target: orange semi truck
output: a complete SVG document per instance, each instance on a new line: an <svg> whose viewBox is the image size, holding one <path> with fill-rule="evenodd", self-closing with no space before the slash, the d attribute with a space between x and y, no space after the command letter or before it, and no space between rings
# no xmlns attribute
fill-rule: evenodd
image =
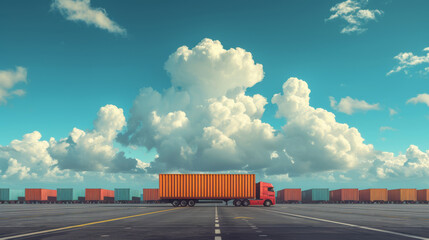
<svg viewBox="0 0 429 240"><path fill-rule="evenodd" d="M275 204L275 192L272 184L263 182L255 183L255 174L159 174L159 198L161 202L169 202L175 207L183 207L188 206L192 207L201 200L221 200L227 202L233 199L233 205L236 206L262 205L268 207Z"/></svg>

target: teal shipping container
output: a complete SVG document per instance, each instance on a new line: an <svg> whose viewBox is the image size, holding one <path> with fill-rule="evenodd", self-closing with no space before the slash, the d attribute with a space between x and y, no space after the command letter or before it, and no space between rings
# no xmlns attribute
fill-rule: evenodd
<svg viewBox="0 0 429 240"><path fill-rule="evenodd" d="M131 201L133 197L137 197L140 198L140 192L137 190L132 190L128 188L115 188L114 191L115 191L115 195L114 200L117 201Z"/></svg>
<svg viewBox="0 0 429 240"><path fill-rule="evenodd" d="M315 189L311 189L303 191L302 192L302 201L305 202L314 202L329 201L329 189L327 188L313 188Z"/></svg>
<svg viewBox="0 0 429 240"><path fill-rule="evenodd" d="M57 201L77 201L78 199L78 197L84 197L85 195L84 191L83 190L79 191L80 190L75 190L72 188L57 188Z"/></svg>
<svg viewBox="0 0 429 240"><path fill-rule="evenodd" d="M18 197L25 197L25 190L14 190L7 188L0 188L0 201L17 201L18 199Z"/></svg>
<svg viewBox="0 0 429 240"><path fill-rule="evenodd" d="M114 200L117 201L130 201L131 199L130 189L128 188L115 188L114 191Z"/></svg>
<svg viewBox="0 0 429 240"><path fill-rule="evenodd" d="M71 201L75 200L73 194L73 189L71 188L57 188L57 201Z"/></svg>

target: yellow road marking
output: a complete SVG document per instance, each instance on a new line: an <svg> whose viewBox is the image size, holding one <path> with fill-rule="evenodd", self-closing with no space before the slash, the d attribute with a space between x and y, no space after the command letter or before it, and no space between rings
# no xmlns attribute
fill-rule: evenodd
<svg viewBox="0 0 429 240"><path fill-rule="evenodd" d="M234 219L254 219L251 217L234 217Z"/></svg>
<svg viewBox="0 0 429 240"><path fill-rule="evenodd" d="M47 233L65 230L93 225L98 224L115 221L131 218L147 215L164 212L180 209L182 208L173 208L171 209L163 210L152 212L139 214L128 216L118 218L110 219L99 221L82 224L64 227L60 228L52 229L41 231L23 234L12 236L11 236L0 238L0 240L4 240L18 238L30 236Z"/></svg>

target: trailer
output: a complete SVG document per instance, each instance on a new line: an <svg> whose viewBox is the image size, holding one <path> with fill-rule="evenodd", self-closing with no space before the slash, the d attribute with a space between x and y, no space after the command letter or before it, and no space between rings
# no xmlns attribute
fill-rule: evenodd
<svg viewBox="0 0 429 240"><path fill-rule="evenodd" d="M183 207L188 206L192 207L200 201L211 200L213 201L218 200L224 201L227 206L228 201L233 201L233 205L237 207L242 206L246 207L259 205L268 207L275 204L275 194L273 184L262 182L255 183L255 174L159 174L159 196L160 202L166 202L170 203L175 207Z"/></svg>

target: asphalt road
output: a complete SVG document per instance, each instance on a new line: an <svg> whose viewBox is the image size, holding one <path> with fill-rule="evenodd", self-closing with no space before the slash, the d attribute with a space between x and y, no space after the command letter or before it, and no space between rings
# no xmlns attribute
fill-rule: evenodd
<svg viewBox="0 0 429 240"><path fill-rule="evenodd" d="M429 205L395 205L391 204L381 205L351 204L279 204L269 208L261 207L237 207L209 204L200 204L195 207L175 208L168 205L125 204L121 205L109 204L79 204L71 205L49 204L5 205L0 205L0 239L138 239L267 239L399 239L429 239Z"/></svg>

